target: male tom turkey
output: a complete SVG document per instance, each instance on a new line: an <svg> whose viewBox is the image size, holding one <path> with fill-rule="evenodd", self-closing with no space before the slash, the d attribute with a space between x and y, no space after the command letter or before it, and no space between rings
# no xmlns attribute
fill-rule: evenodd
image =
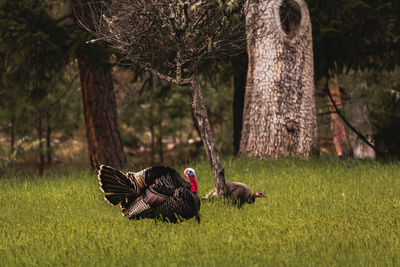
<svg viewBox="0 0 400 267"><path fill-rule="evenodd" d="M224 197L226 197L229 201L238 206L241 207L246 203L250 204L254 203L256 198L266 197L266 196L263 192L259 191L257 191L252 194L249 186L243 183L237 182L227 182L226 185L226 189ZM216 188L214 188L202 199L206 199L210 200L216 197L217 195Z"/></svg>
<svg viewBox="0 0 400 267"><path fill-rule="evenodd" d="M185 177L188 178L189 182L184 180L174 169L164 166L154 166L135 173L133 172L123 173L108 166L101 165L98 175L101 190L106 193L105 198L110 204L114 205L119 204L122 211L122 215L130 219L151 218L156 218L175 223L179 220L195 217L200 224L199 208L200 210L200 201L197 195L197 178L195 172L192 168L187 168L184 172Z"/></svg>

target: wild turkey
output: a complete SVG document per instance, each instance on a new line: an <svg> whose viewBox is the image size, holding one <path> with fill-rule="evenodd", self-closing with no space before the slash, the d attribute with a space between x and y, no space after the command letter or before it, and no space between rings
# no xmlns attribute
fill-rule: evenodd
<svg viewBox="0 0 400 267"><path fill-rule="evenodd" d="M108 166L102 165L99 170L98 177L101 190L106 193L105 198L111 205L120 205L122 211L122 215L130 219L155 218L175 223L184 219L195 217L200 224L199 208L200 210L200 201L197 195L197 178L195 172L192 168L187 168L184 172L185 177L188 178L189 182L182 178L174 169L164 166L154 166L135 173L133 172L123 173Z"/></svg>
<svg viewBox="0 0 400 267"><path fill-rule="evenodd" d="M225 196L229 201L238 206L241 207L246 203L250 204L254 203L256 198L261 198L266 196L263 192L259 191L257 191L252 194L249 186L243 183L237 182L227 182L226 185L226 189ZM206 199L211 200L217 196L216 188L213 188L203 199L208 200Z"/></svg>

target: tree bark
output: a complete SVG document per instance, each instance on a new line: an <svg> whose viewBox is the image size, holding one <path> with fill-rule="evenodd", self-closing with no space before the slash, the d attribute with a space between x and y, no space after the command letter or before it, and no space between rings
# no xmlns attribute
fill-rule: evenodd
<svg viewBox="0 0 400 267"><path fill-rule="evenodd" d="M122 168L126 162L125 156L117 120L117 113L116 102L111 73L107 66L93 58L89 59L83 55L78 55L78 59L85 118L90 161L93 168L98 168L102 163L117 168Z"/></svg>
<svg viewBox="0 0 400 267"><path fill-rule="evenodd" d="M213 134L208 118L207 112L204 103L201 91L198 73L196 71L192 76L191 82L192 90L192 98L193 96L192 105L193 113L195 118L206 153L208 159L212 169L214 173L214 181L218 196L223 196L225 191L225 181L224 170L222 166L217 148L215 143Z"/></svg>
<svg viewBox="0 0 400 267"><path fill-rule="evenodd" d="M247 48L249 60L244 110L242 135L239 154L246 157L275 158L283 156L297 156L308 157L319 152L314 92L314 79L313 58L311 24L308 9L303 0L267 0L257 1L249 0L246 6L246 18Z"/></svg>
<svg viewBox="0 0 400 267"><path fill-rule="evenodd" d="M330 103L329 107L331 120L331 128L333 141L338 157L349 156L352 154L350 144L348 140L344 124L343 123L339 116L336 112L335 108L332 103ZM342 110L343 107L342 102L337 75L334 71L329 71L329 75L330 77L328 83L328 89L332 97L332 101L334 101L338 109ZM329 98L328 101L331 102Z"/></svg>
<svg viewBox="0 0 400 267"><path fill-rule="evenodd" d="M117 119L117 114L116 99L114 91L112 78L107 59L106 52L93 44L89 45L82 45L78 51L77 57L78 61L82 93L87 135L89 155L91 164L93 168L98 168L102 163L117 168L122 168L126 162L126 158L124 152ZM90 25L92 19L89 5L93 0L71 0L71 4L75 13L80 20Z"/></svg>

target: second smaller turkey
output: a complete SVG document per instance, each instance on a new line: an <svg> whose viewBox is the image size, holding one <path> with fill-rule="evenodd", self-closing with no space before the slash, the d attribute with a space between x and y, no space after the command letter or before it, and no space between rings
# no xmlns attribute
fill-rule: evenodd
<svg viewBox="0 0 400 267"><path fill-rule="evenodd" d="M232 202L232 203L241 207L246 203L250 204L254 203L256 198L265 198L266 196L263 192L259 191L255 191L254 193L251 193L251 190L249 186L243 183L239 182L227 182L226 185L226 190L225 195L224 197L228 199L228 201ZM217 195L216 188L213 188L206 196L201 199L206 200L212 200L212 199L217 197Z"/></svg>

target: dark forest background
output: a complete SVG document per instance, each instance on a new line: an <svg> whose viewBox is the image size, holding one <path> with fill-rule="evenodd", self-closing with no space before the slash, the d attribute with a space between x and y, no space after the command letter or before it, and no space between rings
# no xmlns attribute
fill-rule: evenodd
<svg viewBox="0 0 400 267"><path fill-rule="evenodd" d="M0 0L0 168L43 173L55 169L86 167L91 165L90 149L87 139L90 126L85 125L87 106L91 100L85 99L82 87L85 82L83 62L91 62L92 72L96 74L101 65L103 79L110 73L108 83L112 83L113 96L106 99L116 104L118 126L126 159L120 158L125 166L135 168L156 164L175 164L195 160L205 156L191 110L191 92L184 87L169 84L136 67L117 64L119 55L102 41L92 42L93 37L77 22L76 12L69 1ZM360 158L372 158L392 159L400 157L400 19L400 5L397 1L373 0L357 1L325 1L307 0L312 21L318 129L321 155ZM210 62L200 67L200 80L209 117L220 153L225 156L235 156L240 139L240 120L234 112L243 102L247 68L247 56L244 52ZM86 80L88 92L92 83L102 82L94 78Z"/></svg>

